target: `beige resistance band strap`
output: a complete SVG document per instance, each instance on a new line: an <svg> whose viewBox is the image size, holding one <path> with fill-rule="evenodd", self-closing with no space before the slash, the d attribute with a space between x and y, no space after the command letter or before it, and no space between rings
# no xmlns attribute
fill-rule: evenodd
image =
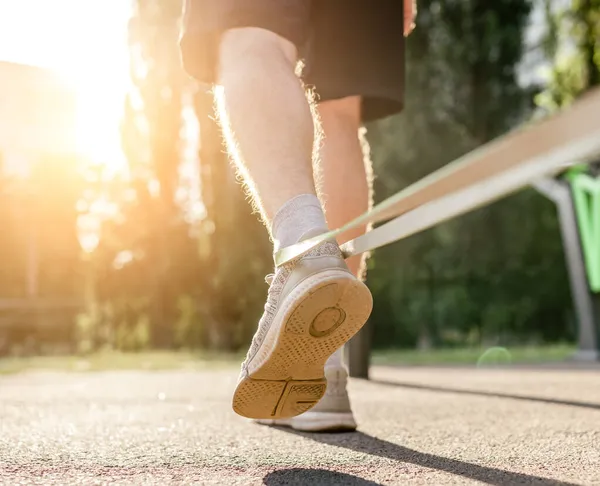
<svg viewBox="0 0 600 486"><path fill-rule="evenodd" d="M397 218L341 246L346 258L407 237L434 226L439 223L487 204L521 188L543 177L557 173L574 164L588 162L600 157L600 88L588 93L567 109L540 122L523 127L491 142L460 158L382 202L369 211L340 228L280 250L275 254L275 262L278 266L297 258L325 240L335 238L350 228Z"/></svg>

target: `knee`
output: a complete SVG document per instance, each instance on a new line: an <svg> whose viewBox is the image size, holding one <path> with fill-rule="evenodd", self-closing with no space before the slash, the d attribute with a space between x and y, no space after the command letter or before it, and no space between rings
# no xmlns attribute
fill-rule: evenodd
<svg viewBox="0 0 600 486"><path fill-rule="evenodd" d="M361 98L358 96L353 96L336 100L331 100L319 103L318 108L322 126L325 134L333 130L338 131L350 132L356 136L361 127Z"/></svg>
<svg viewBox="0 0 600 486"><path fill-rule="evenodd" d="M219 48L219 72L221 76L224 71L245 69L246 65L256 72L268 70L268 65L276 65L287 64L294 70L297 59L297 51L295 45L286 39L274 33L264 29L252 27L244 27L227 30L221 37Z"/></svg>

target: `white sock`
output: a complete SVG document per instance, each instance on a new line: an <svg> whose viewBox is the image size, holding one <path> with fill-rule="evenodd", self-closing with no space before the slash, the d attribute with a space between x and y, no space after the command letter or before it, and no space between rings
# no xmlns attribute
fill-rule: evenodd
<svg viewBox="0 0 600 486"><path fill-rule="evenodd" d="M274 218L272 224L272 235L275 241L275 251L282 248L295 244L307 233L314 230L328 231L324 213L319 199L314 194L304 194L295 197L288 201L279 209Z"/></svg>

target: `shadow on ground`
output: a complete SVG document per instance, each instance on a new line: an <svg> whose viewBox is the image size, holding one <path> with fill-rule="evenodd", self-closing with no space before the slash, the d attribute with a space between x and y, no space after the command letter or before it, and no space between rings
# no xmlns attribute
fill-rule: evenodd
<svg viewBox="0 0 600 486"><path fill-rule="evenodd" d="M321 485L376 486L380 486L380 483L367 480L348 474L322 469L293 468L275 471L267 474L263 480L263 484L271 486L288 485L292 486L296 485L300 486L311 485Z"/></svg>
<svg viewBox="0 0 600 486"><path fill-rule="evenodd" d="M534 484L540 486L577 486L576 483L558 481L547 478L488 467L440 456L417 451L359 432L337 434L327 433L308 433L295 431L287 428L275 427L279 430L332 446L341 447L357 452L387 459L404 464L410 464L451 474L493 485L522 484ZM291 469L279 471L282 475L289 471L297 471L291 477L297 478L295 483L277 483L273 482L264 484L313 484L308 473L313 470ZM378 484L350 476L354 480L363 482L350 482L338 484Z"/></svg>
<svg viewBox="0 0 600 486"><path fill-rule="evenodd" d="M369 383L380 385L403 388L429 391L436 392L489 397L498 398L502 398L551 404L569 406L600 410L600 404L585 402L566 400L538 397L490 392L475 390L458 389L449 387L435 386L410 383L398 382L384 380L370 379Z"/></svg>

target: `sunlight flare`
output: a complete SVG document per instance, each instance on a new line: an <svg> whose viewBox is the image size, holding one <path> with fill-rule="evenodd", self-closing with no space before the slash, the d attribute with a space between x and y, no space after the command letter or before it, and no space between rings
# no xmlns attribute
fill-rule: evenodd
<svg viewBox="0 0 600 486"><path fill-rule="evenodd" d="M121 148L120 124L126 94L130 88L128 47L127 42L127 24L131 11L130 3L123 0L108 0L101 2L86 0L22 0L18 2L0 2L0 59L18 63L35 65L53 70L60 75L74 92L77 102L77 123L74 138L75 150L88 160L105 165L107 172L114 173L126 168L126 161Z"/></svg>

